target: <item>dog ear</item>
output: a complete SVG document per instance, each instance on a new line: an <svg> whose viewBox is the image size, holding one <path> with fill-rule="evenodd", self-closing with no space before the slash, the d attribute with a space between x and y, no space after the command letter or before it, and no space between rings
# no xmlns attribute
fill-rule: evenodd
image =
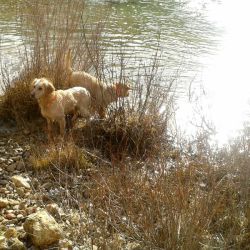
<svg viewBox="0 0 250 250"><path fill-rule="evenodd" d="M116 89L123 90L121 89L126 90L132 90L135 88L132 88L130 84L124 83L126 84L120 83L115 83L115 85Z"/></svg>
<svg viewBox="0 0 250 250"><path fill-rule="evenodd" d="M129 90L134 90L134 89L130 84L126 84L126 88Z"/></svg>
<svg viewBox="0 0 250 250"><path fill-rule="evenodd" d="M54 90L55 92L55 88L51 82L47 80L46 83L46 93L49 94L53 92Z"/></svg>
<svg viewBox="0 0 250 250"><path fill-rule="evenodd" d="M32 82L30 84L30 90L33 90L35 82L37 81L37 78L34 78Z"/></svg>

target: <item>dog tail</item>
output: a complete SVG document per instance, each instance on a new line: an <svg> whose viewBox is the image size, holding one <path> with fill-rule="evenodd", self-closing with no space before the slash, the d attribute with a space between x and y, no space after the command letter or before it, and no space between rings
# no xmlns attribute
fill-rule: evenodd
<svg viewBox="0 0 250 250"><path fill-rule="evenodd" d="M71 74L73 71L72 66L71 68L72 64L72 53L70 48L65 56L65 67L67 74Z"/></svg>

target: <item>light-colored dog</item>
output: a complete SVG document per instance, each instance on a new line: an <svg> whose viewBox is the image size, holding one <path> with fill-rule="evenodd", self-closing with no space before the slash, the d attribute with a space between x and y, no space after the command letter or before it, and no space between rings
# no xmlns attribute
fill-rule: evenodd
<svg viewBox="0 0 250 250"><path fill-rule="evenodd" d="M67 114L73 114L73 122L79 114L85 118L89 118L90 114L90 110L91 100L90 94L85 88L81 87L76 87L65 90L55 90L54 86L48 79L44 78L35 78L31 85L32 90L31 95L35 97L37 100L41 110L42 116L46 118L48 126L49 139L52 139L52 124L54 121L59 123L60 127L60 133L63 137L65 130L65 123L66 125L65 116Z"/></svg>
<svg viewBox="0 0 250 250"><path fill-rule="evenodd" d="M71 50L69 49L65 57L65 68L67 76L67 82L69 87L80 86L86 88L90 93L93 100L92 105L93 110L98 112L100 117L103 118L105 117L106 109L109 104L116 101L121 97L128 97L131 89L130 85L118 83L107 86L100 81L95 77L83 71L73 71L72 67L72 59Z"/></svg>

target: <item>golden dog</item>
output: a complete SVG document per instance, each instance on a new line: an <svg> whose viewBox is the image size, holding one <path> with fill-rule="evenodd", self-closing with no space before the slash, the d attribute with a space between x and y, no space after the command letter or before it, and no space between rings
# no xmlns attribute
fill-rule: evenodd
<svg viewBox="0 0 250 250"><path fill-rule="evenodd" d="M95 77L83 71L74 71L71 67L72 63L71 60L72 56L69 48L67 55L65 57L65 68L67 76L67 80L69 87L80 86L86 88L90 93L93 100L92 103L92 108L99 113L100 118L105 118L106 109L109 104L116 101L121 97L129 97L129 90L131 90L130 85L118 83L107 86L105 85Z"/></svg>
<svg viewBox="0 0 250 250"><path fill-rule="evenodd" d="M54 86L48 79L44 78L35 78L32 83L31 89L32 87L31 95L37 99L39 105L41 110L42 116L46 118L48 126L49 139L52 139L52 123L55 121L59 123L60 127L60 133L63 137L65 130L65 115L71 113L73 114L73 122L79 114L85 118L89 118L90 114L91 99L90 94L85 88L81 87L76 87L65 90L55 90Z"/></svg>

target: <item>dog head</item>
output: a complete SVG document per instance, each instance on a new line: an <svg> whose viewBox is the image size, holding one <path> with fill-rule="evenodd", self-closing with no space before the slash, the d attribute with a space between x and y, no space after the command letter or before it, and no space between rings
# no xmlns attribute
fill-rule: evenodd
<svg viewBox="0 0 250 250"><path fill-rule="evenodd" d="M115 85L116 93L117 97L128 97L129 95L129 90L133 90L132 89L128 84L116 83Z"/></svg>
<svg viewBox="0 0 250 250"><path fill-rule="evenodd" d="M53 85L48 79L44 78L36 78L32 81L31 86L32 90L31 91L31 96L35 97L36 99L40 99L40 98L45 96L53 92L55 89Z"/></svg>

